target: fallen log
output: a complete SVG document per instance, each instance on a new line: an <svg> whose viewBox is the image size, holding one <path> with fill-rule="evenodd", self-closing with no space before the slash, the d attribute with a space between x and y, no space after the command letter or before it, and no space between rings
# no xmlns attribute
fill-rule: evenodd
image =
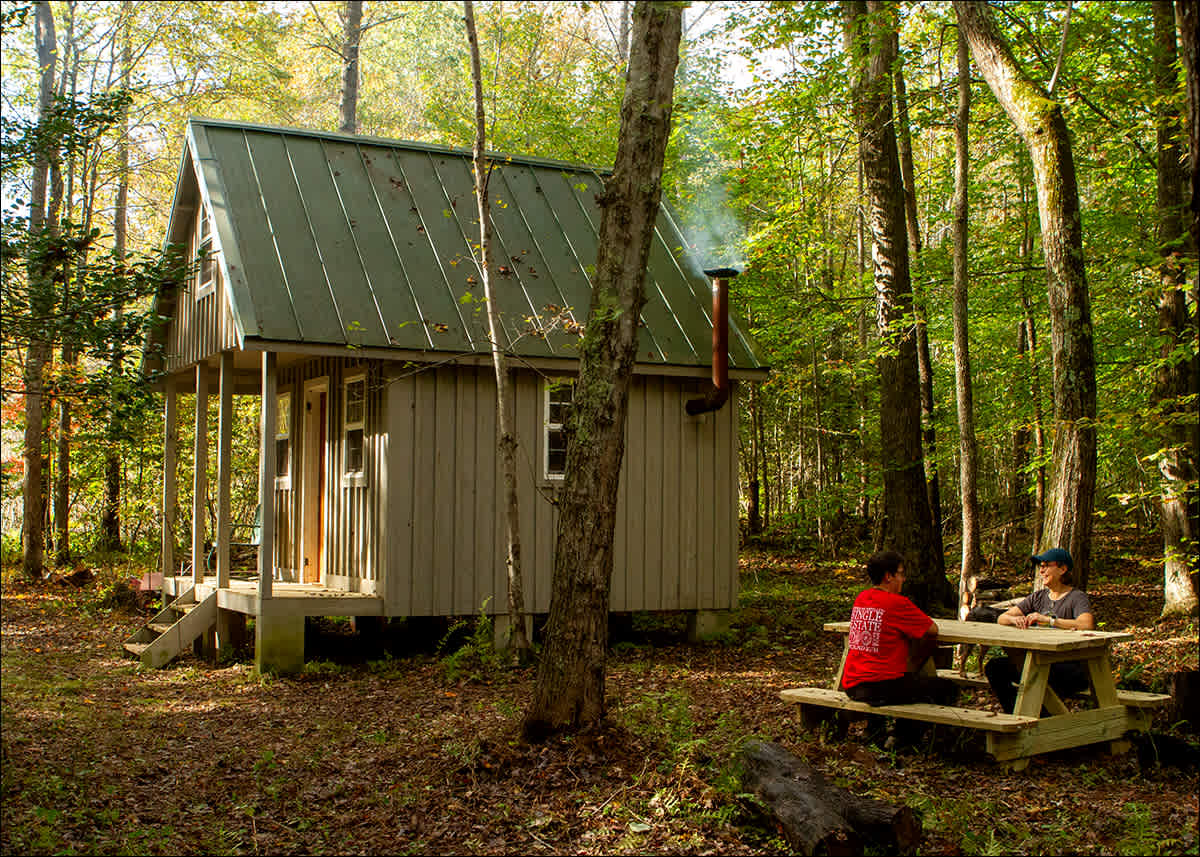
<svg viewBox="0 0 1200 857"><path fill-rule="evenodd" d="M743 786L766 805L792 849L800 854L861 855L867 843L878 845L890 851L912 853L921 840L921 823L911 808L853 795L848 791L829 784L820 772L776 743L751 740L743 745L741 752Z"/></svg>

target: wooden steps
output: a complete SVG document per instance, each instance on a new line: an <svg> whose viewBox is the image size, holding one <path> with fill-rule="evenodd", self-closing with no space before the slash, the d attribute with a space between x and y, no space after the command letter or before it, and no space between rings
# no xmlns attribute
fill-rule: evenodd
<svg viewBox="0 0 1200 857"><path fill-rule="evenodd" d="M187 649L197 638L215 625L217 617L217 594L216 589L200 603L195 602L194 589L189 589L161 610L124 643L124 649L150 668L161 668Z"/></svg>

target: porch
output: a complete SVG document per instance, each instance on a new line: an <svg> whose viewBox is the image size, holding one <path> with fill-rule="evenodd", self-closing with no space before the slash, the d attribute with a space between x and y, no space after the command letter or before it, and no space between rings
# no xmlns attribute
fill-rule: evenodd
<svg viewBox="0 0 1200 857"><path fill-rule="evenodd" d="M189 575L163 578L164 608L125 643L125 649L151 668L161 667L194 644L198 653L215 654L225 647L242 648L247 641L247 617L255 618L255 665L261 671L289 673L304 669L305 619L311 616L383 617L384 600L376 595L331 589L320 583L276 582L265 598L256 579L232 579L222 585L216 576L205 576L196 581Z"/></svg>

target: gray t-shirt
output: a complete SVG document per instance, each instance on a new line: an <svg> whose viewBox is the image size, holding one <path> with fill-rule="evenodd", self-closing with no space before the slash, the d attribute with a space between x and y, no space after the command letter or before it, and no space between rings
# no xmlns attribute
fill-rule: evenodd
<svg viewBox="0 0 1200 857"><path fill-rule="evenodd" d="M1035 612L1044 615L1064 619L1074 619L1085 613L1093 612L1087 594L1078 589L1072 589L1057 601L1053 601L1049 588L1043 588L1020 600L1016 606L1025 615Z"/></svg>

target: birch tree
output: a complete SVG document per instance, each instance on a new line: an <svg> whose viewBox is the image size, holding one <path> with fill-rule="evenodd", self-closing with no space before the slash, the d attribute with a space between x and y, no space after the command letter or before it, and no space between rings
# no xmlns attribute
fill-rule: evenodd
<svg viewBox="0 0 1200 857"><path fill-rule="evenodd" d="M1187 286L1185 252L1190 241L1184 225L1185 206L1182 131L1175 102L1177 89L1175 20L1170 0L1154 0L1153 8L1156 51L1154 70L1157 100L1157 191L1160 293L1158 300L1159 361L1155 375L1155 395L1163 422L1161 448L1156 455L1160 474L1160 502L1164 549L1164 617L1196 613L1199 606L1189 567L1197 546L1189 510L1189 496L1196 488L1194 385L1197 344L1186 301ZM1185 403L1191 393L1193 401L1191 409Z"/></svg>
<svg viewBox="0 0 1200 857"><path fill-rule="evenodd" d="M1064 547L1072 554L1077 585L1085 589L1091 561L1097 459L1095 362L1090 299L1084 261L1079 193L1070 137L1060 104L1021 68L983 0L959 0L953 5L974 59L992 91L1027 146L1034 167L1050 308L1054 414L1051 495L1042 542L1035 548Z"/></svg>
<svg viewBox="0 0 1200 857"><path fill-rule="evenodd" d="M978 454L975 434L974 403L968 337L968 209L969 163L968 128L970 110L970 78L969 53L965 39L960 30L957 41L958 103L955 125L954 251L953 345L956 380L956 398L959 434L962 541L959 593L959 619L965 619L972 591L982 563L980 520L976 483Z"/></svg>
<svg viewBox="0 0 1200 857"><path fill-rule="evenodd" d="M493 252L488 185L492 166L485 155L486 133L480 54L475 22L473 1L464 0L465 21L470 51L475 110L475 130L473 163L480 228L480 269L484 290L497 394L497 439L504 485L508 611L510 630L508 646L518 661L527 660L531 648L525 629L524 587L521 550L519 505L517 487L517 459L519 444L513 411L512 370L503 337L493 275Z"/></svg>
<svg viewBox="0 0 1200 857"><path fill-rule="evenodd" d="M343 25L343 41L340 55L342 60L341 95L339 106L339 131L351 134L357 133L357 112L359 81L359 52L362 29L363 7L362 0L346 0L341 14Z"/></svg>
<svg viewBox="0 0 1200 857"><path fill-rule="evenodd" d="M44 574L45 500L45 475L43 469L43 453L45 402L45 369L51 358L49 338L36 334L29 339L24 369L25 403L23 513L22 536L24 574L38 581ZM45 245L56 233L57 206L61 201L61 185L48 204L47 193L51 174L54 145L49 132L54 96L54 80L57 48L54 17L49 2L42 0L35 5L34 25L39 77L37 152L32 170L29 229L32 243ZM47 247L41 246L41 252L31 252L27 269L30 314L32 318L46 317L51 287Z"/></svg>

